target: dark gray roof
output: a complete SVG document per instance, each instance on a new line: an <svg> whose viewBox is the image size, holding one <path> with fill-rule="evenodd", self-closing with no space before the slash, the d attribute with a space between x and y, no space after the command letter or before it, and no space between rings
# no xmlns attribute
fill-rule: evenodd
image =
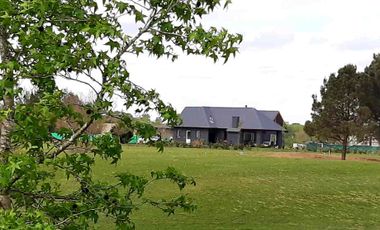
<svg viewBox="0 0 380 230"><path fill-rule="evenodd" d="M231 129L232 128L232 117L239 117L239 128L242 129L269 130L274 130L281 131L282 127L273 121L275 119L271 119L264 114L254 108L246 107L185 107L181 114L182 119L183 123L182 123L181 127L213 128Z"/></svg>
<svg viewBox="0 0 380 230"><path fill-rule="evenodd" d="M274 111L260 110L259 112L263 114L269 118L269 119L274 120L275 120L275 119L279 113L279 111Z"/></svg>

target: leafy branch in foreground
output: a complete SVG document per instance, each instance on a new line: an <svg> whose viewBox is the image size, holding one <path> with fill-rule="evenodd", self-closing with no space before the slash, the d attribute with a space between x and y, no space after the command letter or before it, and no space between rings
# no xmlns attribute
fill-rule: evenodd
<svg viewBox="0 0 380 230"><path fill-rule="evenodd" d="M222 59L227 60L238 52L237 45L242 42L242 35L228 33L226 29L206 28L201 25L201 19L220 5L227 6L231 1L207 0L139 0L135 1L109 0L98 1L88 0L72 1L48 0L21 1L17 0L0 0L0 108L0 210L0 227L34 229L80 229L87 228L92 221L96 223L101 213L108 215L119 228L135 228L129 214L137 207L134 198L142 200L141 204L151 204L171 215L177 207L190 211L195 208L184 195L170 200L153 201L143 197L143 192L150 181L130 174L121 174L116 177L120 182L114 185L92 179L92 168L96 159L102 158L115 165L121 158L122 149L118 140L108 135L93 138L86 133L95 123L106 116L114 115L112 108L115 97L121 98L126 110L145 113L155 109L167 125L176 125L179 119L173 107L164 103L155 90L145 90L129 80L128 57L142 54L168 58L174 61L178 58L178 52L203 56L215 60ZM87 110L84 114L77 111L74 104L64 103L65 93L57 86L60 80L68 81L74 86L91 90L95 96L91 103L81 106ZM196 185L193 180L184 176L170 167L167 171L152 173L153 180L169 179L183 189L188 183ZM151 126L134 121L125 115L115 116L129 129L147 137L155 134ZM19 85L29 81L36 89L33 100L24 101L25 90ZM73 184L73 189L69 191L63 189L56 175L66 175L68 182ZM131 33L124 30L124 22L134 20L137 31ZM51 136L53 130L65 138L59 141L53 140ZM71 126L56 128L59 121L67 121Z"/></svg>

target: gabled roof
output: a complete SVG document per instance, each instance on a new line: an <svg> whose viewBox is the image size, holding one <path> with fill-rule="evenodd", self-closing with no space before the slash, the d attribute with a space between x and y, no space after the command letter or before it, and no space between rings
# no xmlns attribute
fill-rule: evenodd
<svg viewBox="0 0 380 230"><path fill-rule="evenodd" d="M258 111L262 113L270 119L276 122L276 121L281 123L280 124L280 125L284 123L284 121L279 111L262 110Z"/></svg>
<svg viewBox="0 0 380 230"><path fill-rule="evenodd" d="M284 129L281 126L274 122L274 119L271 119L264 114L254 108L246 107L185 107L181 114L182 119L183 123L182 123L181 127L213 128L231 129L232 128L232 117L239 117L239 128L242 129L267 130L273 130L280 131Z"/></svg>
<svg viewBox="0 0 380 230"><path fill-rule="evenodd" d="M272 120L276 120L275 119L279 113L279 111L274 111L264 110L260 110L261 114L262 113L270 119Z"/></svg>

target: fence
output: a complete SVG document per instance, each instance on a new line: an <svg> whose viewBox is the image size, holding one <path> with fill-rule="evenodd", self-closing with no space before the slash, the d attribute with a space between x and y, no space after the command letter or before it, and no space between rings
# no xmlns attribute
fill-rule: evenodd
<svg viewBox="0 0 380 230"><path fill-rule="evenodd" d="M320 143L311 142L306 144L306 148L308 151L321 152L329 152L327 151L336 152L341 152L343 149L343 145ZM380 147L374 146L373 146L372 146L352 145L354 146L348 146L348 152L355 153L380 153Z"/></svg>

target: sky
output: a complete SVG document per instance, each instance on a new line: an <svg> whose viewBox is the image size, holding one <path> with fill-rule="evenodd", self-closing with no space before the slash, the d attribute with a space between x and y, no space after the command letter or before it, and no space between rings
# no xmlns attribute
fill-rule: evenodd
<svg viewBox="0 0 380 230"><path fill-rule="evenodd" d="M378 27L380 20L380 2L373 0L272 0L260 1L234 0L227 10L218 9L211 15L204 18L202 22L204 26L214 26L227 28L231 33L241 33L244 38L239 54L234 59L230 59L227 64L219 63L214 64L212 60L199 57L180 55L180 59L173 63L168 60L141 56L137 59L128 60L131 79L146 89L152 88L157 90L165 101L172 104L180 113L185 106L223 106L240 107L247 106L262 110L276 110L280 111L285 121L292 123L303 123L310 118L312 100L311 95L318 93L324 78L347 64L355 64L361 72L371 61L374 53L380 52L380 31Z"/></svg>
<svg viewBox="0 0 380 230"><path fill-rule="evenodd" d="M131 80L146 89L155 89L164 101L171 104L179 113L187 106L253 107L260 110L279 110L286 122L304 124L310 117L313 94L318 94L324 79L346 64L355 64L360 72L371 62L374 53L380 53L380 32L379 28L380 16L380 1L370 0L269 0L263 1L233 0L226 11L221 8L201 20L204 27L214 26L227 28L231 33L239 33L243 35L243 41L238 55L225 64L221 61L217 63L200 56L187 56L183 53L177 61L173 62L164 58L158 59L151 56L128 57L127 62ZM126 32L135 33L138 27L130 19L121 22ZM121 110L122 102L116 102L115 109ZM88 91L75 89L75 91L85 95ZM65 83L64 88L72 83Z"/></svg>

